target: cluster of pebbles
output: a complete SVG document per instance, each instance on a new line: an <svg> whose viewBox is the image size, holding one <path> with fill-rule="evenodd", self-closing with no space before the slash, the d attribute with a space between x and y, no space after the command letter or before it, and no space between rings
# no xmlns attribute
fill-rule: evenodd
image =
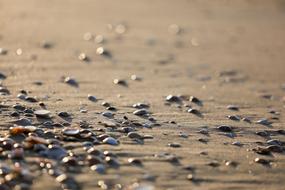
<svg viewBox="0 0 285 190"><path fill-rule="evenodd" d="M74 174L82 172L82 168L86 168L101 175L107 174L110 169L118 169L125 165L142 168L144 167L144 157L129 157L125 160L125 155L118 152L107 151L103 148L110 146L120 147L122 139L128 139L130 144L139 145L144 145L145 141L152 140L153 136L140 133L140 129L149 129L162 126L163 122L158 121L150 110L152 105L148 103L138 102L131 106L132 112L121 115L116 114L118 108L107 102L101 101L102 110L99 114L103 119L97 123L96 127L83 120L72 122L70 118L74 119L73 113L63 111L57 112L47 109L44 101L40 98L33 96L26 90L22 90L16 95L18 103L12 105L4 103L0 104L0 112L1 118L8 118L9 122L1 125L3 133L0 139L0 189L29 189L39 175L48 174L64 189L81 189L81 184L75 179ZM271 129L265 128L269 130L256 131L254 135L265 138L263 142L259 142L249 151L257 156L252 162L269 167L274 161L273 154L284 154L285 142L274 138L275 135L285 135L285 131L281 129ZM206 106L202 99L189 95L170 95L165 96L161 101L166 106L174 105L184 112L202 119L208 116L203 111ZM233 114L225 115L225 119L237 122L243 122L249 125L259 125L271 127L278 118L279 113L271 109L270 114L275 116L269 119L261 118L254 121L251 117L240 114L242 108L236 105L228 105L224 107ZM200 129L196 132L208 138L198 138L201 143L209 144L209 134L221 134L233 139L241 128L225 124ZM154 154L148 157L172 163L180 163L180 157L170 153ZM225 81L239 81L245 78L232 71L220 72ZM213 160L205 165L212 167L218 167L222 164L229 166L237 167L239 163L233 160L225 160L224 163ZM124 189L124 184L109 184L103 180L98 180L98 187L105 189ZM62 76L60 81L72 87L79 88L81 84L71 76ZM97 43L103 45L106 39L101 35L96 36L86 32L84 40L89 41L93 40ZM182 166L189 173L185 176L185 180L199 181L199 176L195 176L194 167ZM120 35L128 31L126 25L120 24L111 29ZM13 96L7 87L1 84L0 89L1 98ZM97 54L108 58L112 57L110 52L103 47L99 47L96 51ZM179 35L183 30L173 23L168 29L171 34ZM88 93L85 98L92 103L99 103L98 97ZM164 146L177 149L183 147L182 143L170 142ZM153 186L145 186L135 183L129 188L136 189L153 189ZM128 86L127 80L113 79L114 85ZM79 61L88 61L91 59L84 53L80 53L78 57ZM42 47L46 49L52 48L54 44L43 42ZM0 55L5 56L9 51L0 47ZM231 145L242 147L245 143L236 141ZM0 72L0 80L4 81L8 76ZM140 81L143 79L135 75L131 75L131 79ZM180 132L178 137L189 138L188 134ZM130 115L141 118L138 120L129 119ZM35 85L43 85L41 81L36 81ZM167 123L176 125L175 121L171 120ZM201 151L201 155L207 155L207 151ZM86 113L86 110L81 110L81 113Z"/></svg>

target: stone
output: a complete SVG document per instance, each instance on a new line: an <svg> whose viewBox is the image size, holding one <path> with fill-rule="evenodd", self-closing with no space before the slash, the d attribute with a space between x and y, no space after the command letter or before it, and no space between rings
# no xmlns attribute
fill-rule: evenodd
<svg viewBox="0 0 285 190"><path fill-rule="evenodd" d="M134 111L133 114L139 116L143 116L149 114L148 110L144 109L141 109Z"/></svg>
<svg viewBox="0 0 285 190"><path fill-rule="evenodd" d="M33 113L38 117L49 118L50 116L50 111L48 110L37 110Z"/></svg>
<svg viewBox="0 0 285 190"><path fill-rule="evenodd" d="M111 145L119 145L119 142L115 139L112 137L108 137L104 139L103 142L103 143Z"/></svg>

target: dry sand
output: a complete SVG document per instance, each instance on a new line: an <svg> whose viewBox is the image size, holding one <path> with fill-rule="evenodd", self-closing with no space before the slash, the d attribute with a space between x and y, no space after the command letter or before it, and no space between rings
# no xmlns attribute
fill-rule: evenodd
<svg viewBox="0 0 285 190"><path fill-rule="evenodd" d="M142 123L148 121L132 114L135 109L130 107L133 103L142 102L149 103L152 115L161 126L155 126L151 129L145 128L137 129L140 134L153 135L154 139L146 139L143 145L136 144L124 135L119 138L120 146L102 145L96 147L101 150L108 150L121 155L118 159L122 165L119 169L109 169L105 175L98 174L87 167L83 167L81 172L68 174L73 176L83 189L97 189L98 180L104 180L113 184L120 183L125 187L137 181L148 184L156 189L280 189L284 189L285 181L285 153L274 153L270 156L260 155L251 150L270 139L285 141L285 136L281 134L274 134L266 138L258 136L254 132L267 130L272 131L284 129L284 91L281 87L285 82L285 1L280 0L228 1L144 0L140 1L126 0L120 1L76 0L0 0L0 47L8 50L8 55L0 55L0 71L8 77L1 83L10 90L11 94L7 96L1 96L1 102L10 106L18 102L37 109L41 108L35 103L28 103L18 99L17 95L21 89L29 91L31 96L36 96L46 104L48 109L55 115L58 111L66 111L72 114L72 126L82 120L86 120L95 127L101 127L97 122L105 120L99 113L105 111L101 101L107 101L117 108L115 118L121 118L125 115L132 119ZM165 97L170 94L194 95L203 101L203 107L185 101L202 111L203 119L187 112L184 106L180 107L175 104L165 105ZM46 174L34 179L32 189L61 189L54 179ZM214 129L222 124L234 126L236 135L233 139ZM87 32L105 37L105 44L100 44L83 40L83 35ZM164 153L176 154L181 164L173 164L152 155ZM7 132L8 123L15 119L3 113L0 116L2 138ZM61 76L72 76L79 82L79 89L60 82ZM143 168L126 165L128 157L137 157L143 160ZM121 35L107 29L107 23L115 27L120 23L126 26L126 32ZM238 115L251 118L252 123L230 121L226 115ZM95 49L102 46L112 54L111 58L97 55ZM177 35L169 33L168 26L176 23L181 29L181 33ZM274 161L269 167L253 162L258 157ZM189 165L195 168L194 181L186 180L187 175L192 172L182 168ZM266 117L274 123L270 127L253 123ZM115 78L125 79L128 87L112 84ZM77 56L83 52L90 58L89 62L79 61ZM41 48L40 43L45 40L54 44L50 49ZM94 104L87 99L87 94L95 95L100 100ZM226 109L229 104L238 105L241 109L237 112ZM204 126L208 126L209 137L197 132ZM145 174L155 175L157 180L151 181L142 179ZM235 70L236 75L220 76L221 72ZM238 163L237 167L226 166L224 161L234 161ZM129 78L133 74L142 77L142 81L133 81ZM181 148L173 148L166 145L173 142L180 143ZM212 167L206 164L216 159L220 166ZM242 147L231 145L235 140L244 143ZM268 112L273 108L281 114L275 115ZM179 137L180 132L189 134L188 138ZM42 81L44 85L38 86L33 84L34 81ZM271 95L271 99L261 98L261 94ZM79 113L80 108L86 109L89 113ZM199 138L208 139L207 143L199 142ZM18 48L22 49L21 56L15 53ZM168 122L173 120L178 124L172 124ZM3 158L0 163L8 163ZM203 150L207 155L200 154ZM74 151L83 151L79 148Z"/></svg>

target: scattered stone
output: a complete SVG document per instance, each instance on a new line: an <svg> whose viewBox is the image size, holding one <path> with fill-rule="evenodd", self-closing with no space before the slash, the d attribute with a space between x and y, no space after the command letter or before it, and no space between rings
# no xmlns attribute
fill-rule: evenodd
<svg viewBox="0 0 285 190"><path fill-rule="evenodd" d="M111 57L111 53L103 48L104 47L98 47L96 51L97 54L100 55L107 57Z"/></svg>
<svg viewBox="0 0 285 190"><path fill-rule="evenodd" d="M192 96L190 96L189 101L190 101L199 105L203 104L201 103L203 102L196 97Z"/></svg>
<svg viewBox="0 0 285 190"><path fill-rule="evenodd" d="M131 80L136 81L141 81L142 79L143 78L136 76L138 75L131 75Z"/></svg>
<svg viewBox="0 0 285 190"><path fill-rule="evenodd" d="M0 48L0 55L6 55L8 52L8 50L3 48Z"/></svg>
<svg viewBox="0 0 285 190"><path fill-rule="evenodd" d="M139 103L141 102L134 104L133 103L133 108L139 109L148 108L149 108L149 105L144 103Z"/></svg>
<svg viewBox="0 0 285 190"><path fill-rule="evenodd" d="M256 158L255 157L254 162L265 165L269 165L271 162L272 161L261 158Z"/></svg>
<svg viewBox="0 0 285 190"><path fill-rule="evenodd" d="M70 77L65 77L64 79L64 83L68 84L74 87L79 87L79 86L78 82L74 79Z"/></svg>
<svg viewBox="0 0 285 190"><path fill-rule="evenodd" d="M191 113L197 115L201 115L201 112L199 110L192 108L191 108L186 111L189 113Z"/></svg>
<svg viewBox="0 0 285 190"><path fill-rule="evenodd" d="M0 72L0 80L3 80L7 78L7 76Z"/></svg>
<svg viewBox="0 0 285 190"><path fill-rule="evenodd" d="M181 102L181 99L177 96L172 95L168 95L166 98L166 101L171 102Z"/></svg>
<svg viewBox="0 0 285 190"><path fill-rule="evenodd" d="M178 148L182 146L178 143L169 143L168 146L174 148Z"/></svg>
<svg viewBox="0 0 285 190"><path fill-rule="evenodd" d="M125 80L119 79L115 79L114 78L113 83L116 84L124 86L127 86L127 82Z"/></svg>
<svg viewBox="0 0 285 190"><path fill-rule="evenodd" d="M68 136L75 136L79 135L80 131L79 129L71 128L67 128L63 130L62 129L62 134Z"/></svg>
<svg viewBox="0 0 285 190"><path fill-rule="evenodd" d="M217 129L224 132L232 132L232 130L233 130L231 126L223 125L219 126L218 125Z"/></svg>
<svg viewBox="0 0 285 190"><path fill-rule="evenodd" d="M104 112L103 111L102 116L109 118L111 118L115 115L111 112Z"/></svg>
<svg viewBox="0 0 285 190"><path fill-rule="evenodd" d="M258 124L264 125L267 126L272 124L273 123L267 120L269 119L263 118L255 122Z"/></svg>
<svg viewBox="0 0 285 190"><path fill-rule="evenodd" d="M227 116L228 118L229 119L235 121L240 121L240 117L236 115L231 115Z"/></svg>
<svg viewBox="0 0 285 190"><path fill-rule="evenodd" d="M60 112L57 114L59 117L70 117L70 114L64 111Z"/></svg>
<svg viewBox="0 0 285 190"><path fill-rule="evenodd" d="M140 160L136 158L129 158L128 161L128 163L138 166L142 166L143 165L141 160Z"/></svg>
<svg viewBox="0 0 285 190"><path fill-rule="evenodd" d="M127 138L128 137L132 139L144 139L142 138L144 137L139 134L135 132L130 132L127 134Z"/></svg>
<svg viewBox="0 0 285 190"><path fill-rule="evenodd" d="M91 102L96 102L97 100L96 96L95 96L88 94L88 100L93 101Z"/></svg>
<svg viewBox="0 0 285 190"><path fill-rule="evenodd" d="M93 171L95 171L100 174L104 174L106 171L106 166L105 168L104 164L95 164L97 165L93 165L89 168Z"/></svg>
<svg viewBox="0 0 285 190"><path fill-rule="evenodd" d="M149 114L148 110L144 109L141 109L134 111L133 114L139 116L144 116Z"/></svg>
<svg viewBox="0 0 285 190"><path fill-rule="evenodd" d="M86 61L86 62L90 60L88 56L84 53L80 53L78 57L79 60L82 61Z"/></svg>
<svg viewBox="0 0 285 190"><path fill-rule="evenodd" d="M48 118L50 117L50 111L46 110L36 110L34 113L37 117Z"/></svg>
<svg viewBox="0 0 285 190"><path fill-rule="evenodd" d="M235 111L239 111L239 107L235 105L229 105L228 104L227 109Z"/></svg>
<svg viewBox="0 0 285 190"><path fill-rule="evenodd" d="M112 137L108 137L104 139L103 142L103 143L111 145L119 145L118 141Z"/></svg>

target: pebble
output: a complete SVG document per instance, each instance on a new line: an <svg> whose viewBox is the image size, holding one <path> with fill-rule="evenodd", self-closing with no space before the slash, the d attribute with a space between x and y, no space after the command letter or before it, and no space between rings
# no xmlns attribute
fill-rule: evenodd
<svg viewBox="0 0 285 190"><path fill-rule="evenodd" d="M3 48L0 48L0 55L6 55L8 52L8 50Z"/></svg>
<svg viewBox="0 0 285 190"><path fill-rule="evenodd" d="M35 97L27 96L25 97L25 101L27 101L33 103L38 102L38 101Z"/></svg>
<svg viewBox="0 0 285 190"><path fill-rule="evenodd" d="M237 141L236 141L232 143L232 145L239 146L240 147L244 145L240 142L238 141Z"/></svg>
<svg viewBox="0 0 285 190"><path fill-rule="evenodd" d="M104 174L106 172L106 168L104 164L95 164L97 165L93 165L89 168L93 171L95 171L100 174Z"/></svg>
<svg viewBox="0 0 285 190"><path fill-rule="evenodd" d="M233 130L231 126L223 125L219 126L218 125L217 129L224 132L232 132L232 130Z"/></svg>
<svg viewBox="0 0 285 190"><path fill-rule="evenodd" d="M270 145L266 147L266 149L272 152L281 153L285 150L284 149L282 146L276 145Z"/></svg>
<svg viewBox="0 0 285 190"><path fill-rule="evenodd" d="M251 122L250 118L245 117L241 119L243 120L242 121L249 123L251 123Z"/></svg>
<svg viewBox="0 0 285 190"><path fill-rule="evenodd" d="M239 107L235 105L229 105L228 104L227 109L235 111L239 111Z"/></svg>
<svg viewBox="0 0 285 190"><path fill-rule="evenodd" d="M169 102L180 102L181 100L178 96L170 95L168 95L165 100Z"/></svg>
<svg viewBox="0 0 285 190"><path fill-rule="evenodd" d="M254 162L259 163L265 165L269 165L271 162L272 161L261 158L256 158L255 157Z"/></svg>
<svg viewBox="0 0 285 190"><path fill-rule="evenodd" d="M21 93L17 95L17 99L18 98L22 100L25 100L26 99L26 95Z"/></svg>
<svg viewBox="0 0 285 190"><path fill-rule="evenodd" d="M50 42L46 41L42 41L40 45L41 47L45 49L49 49L52 48L53 44Z"/></svg>
<svg viewBox="0 0 285 190"><path fill-rule="evenodd" d="M131 80L136 81L141 81L142 79L143 78L136 76L138 75L131 75Z"/></svg>
<svg viewBox="0 0 285 190"><path fill-rule="evenodd" d="M102 116L109 118L111 118L115 115L111 112L104 112L103 111Z"/></svg>
<svg viewBox="0 0 285 190"><path fill-rule="evenodd" d="M228 118L229 119L235 121L240 121L240 117L236 115L231 115L227 116Z"/></svg>
<svg viewBox="0 0 285 190"><path fill-rule="evenodd" d="M67 129L63 129L62 131L62 135L63 134L67 136L75 136L79 135L80 131L79 129L65 128Z"/></svg>
<svg viewBox="0 0 285 190"><path fill-rule="evenodd" d="M202 134L207 135L209 134L209 130L207 129L202 129L198 131L198 132Z"/></svg>
<svg viewBox="0 0 285 190"><path fill-rule="evenodd" d="M99 55L101 55L107 57L111 57L111 53L103 48L104 47L99 47L96 49L96 53Z"/></svg>
<svg viewBox="0 0 285 190"><path fill-rule="evenodd" d="M115 139L112 137L108 137L104 139L103 142L103 143L111 145L119 145L119 142Z"/></svg>
<svg viewBox="0 0 285 190"><path fill-rule="evenodd" d="M197 115L201 115L201 112L199 110L192 108L191 108L186 111L189 113L191 113Z"/></svg>
<svg viewBox="0 0 285 190"><path fill-rule="evenodd" d="M0 72L0 80L3 80L7 78L8 77L4 74Z"/></svg>
<svg viewBox="0 0 285 190"><path fill-rule="evenodd" d="M132 107L138 109L149 108L149 105L144 103L139 103L141 102L135 104L134 103Z"/></svg>
<svg viewBox="0 0 285 190"><path fill-rule="evenodd" d="M128 161L128 163L138 166L142 166L143 165L141 160L140 160L136 158L129 158Z"/></svg>
<svg viewBox="0 0 285 190"><path fill-rule="evenodd" d="M84 53L80 53L78 57L79 60L82 61L87 61L85 62L89 61L89 57Z"/></svg>
<svg viewBox="0 0 285 190"><path fill-rule="evenodd" d="M13 123L19 125L24 126L28 126L32 125L32 121L29 119L25 118L21 118L19 119L14 121Z"/></svg>
<svg viewBox="0 0 285 190"><path fill-rule="evenodd" d="M266 143L270 145L276 145L281 146L285 143L282 143L280 140L276 139L271 139L266 142Z"/></svg>
<svg viewBox="0 0 285 190"><path fill-rule="evenodd" d="M113 83L118 85L127 86L127 82L125 80L119 79L115 79L114 78Z"/></svg>
<svg viewBox="0 0 285 190"><path fill-rule="evenodd" d="M190 96L189 101L197 104L201 104L203 102L197 98L198 97Z"/></svg>
<svg viewBox="0 0 285 190"><path fill-rule="evenodd" d="M182 146L178 143L169 143L168 145L169 147L178 148Z"/></svg>
<svg viewBox="0 0 285 190"><path fill-rule="evenodd" d="M39 153L49 158L57 160L62 160L63 157L67 156L67 151L63 148L59 146L55 145L49 145L47 150Z"/></svg>
<svg viewBox="0 0 285 190"><path fill-rule="evenodd" d="M263 118L255 122L258 124L264 125L267 126L272 124L273 123L267 120L269 119Z"/></svg>
<svg viewBox="0 0 285 190"><path fill-rule="evenodd" d="M65 77L64 79L64 83L68 84L72 86L77 87L79 86L78 82L74 79L70 77Z"/></svg>
<svg viewBox="0 0 285 190"><path fill-rule="evenodd" d="M37 110L33 113L38 117L49 118L50 114L50 111L46 110Z"/></svg>
<svg viewBox="0 0 285 190"><path fill-rule="evenodd" d="M141 109L134 111L133 114L139 116L144 116L149 114L148 110L144 109Z"/></svg>
<svg viewBox="0 0 285 190"><path fill-rule="evenodd" d="M144 139L142 138L144 137L139 134L135 132L130 132L127 134L127 138L128 137L132 139Z"/></svg>
<svg viewBox="0 0 285 190"><path fill-rule="evenodd" d="M60 112L57 114L59 117L70 117L70 114L64 111Z"/></svg>
<svg viewBox="0 0 285 190"><path fill-rule="evenodd" d="M91 102L96 102L97 100L96 96L95 96L88 94L87 98L88 96L88 100L93 101Z"/></svg>

